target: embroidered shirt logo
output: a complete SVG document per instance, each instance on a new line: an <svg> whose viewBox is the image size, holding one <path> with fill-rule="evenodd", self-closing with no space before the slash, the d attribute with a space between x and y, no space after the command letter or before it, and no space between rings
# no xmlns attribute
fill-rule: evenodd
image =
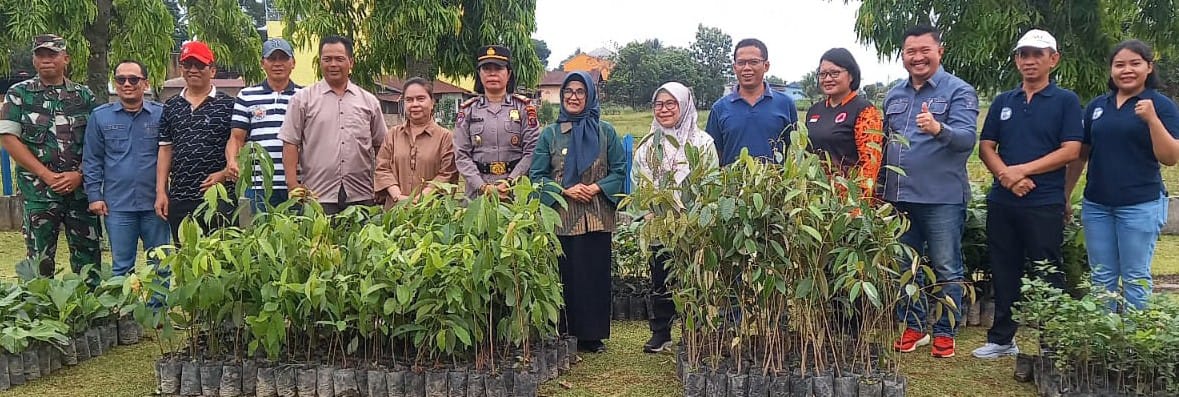
<svg viewBox="0 0 1179 397"><path fill-rule="evenodd" d="M1001 120L1005 121L1010 119L1012 115L1012 109L1008 107L1004 107L1001 111L1000 118Z"/></svg>

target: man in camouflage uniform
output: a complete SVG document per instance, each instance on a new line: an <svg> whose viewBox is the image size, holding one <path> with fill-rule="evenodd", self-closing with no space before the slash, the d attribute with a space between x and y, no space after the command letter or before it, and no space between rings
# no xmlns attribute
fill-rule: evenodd
<svg viewBox="0 0 1179 397"><path fill-rule="evenodd" d="M69 59L64 38L54 35L39 35L34 40L34 62L38 76L11 86L0 109L0 141L17 164L17 185L24 198L24 213L23 228L30 260L40 259L39 268L41 276L52 277L55 272L55 258L59 232L64 224L70 252L71 269L77 274L85 264L97 266L100 260L99 219L88 211L88 200L81 186L83 181L81 170L83 141L88 116L94 106L94 95L87 87L68 80L65 75Z"/></svg>
<svg viewBox="0 0 1179 397"><path fill-rule="evenodd" d="M468 197L475 197L484 192L495 191L503 198L508 198L511 180L528 174L534 149L539 138L539 128L536 108L526 96L511 93L516 81L510 62L511 52L506 46L492 45L481 48L477 54L477 69L475 89L480 95L465 102L460 106L454 131L455 160L458 170L465 180L465 190Z"/></svg>

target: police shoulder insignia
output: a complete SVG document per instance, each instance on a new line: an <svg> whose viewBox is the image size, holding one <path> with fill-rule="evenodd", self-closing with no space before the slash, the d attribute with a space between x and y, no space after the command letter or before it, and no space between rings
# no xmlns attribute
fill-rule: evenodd
<svg viewBox="0 0 1179 397"><path fill-rule="evenodd" d="M469 99L460 104L460 109L465 109L479 100L479 97L473 97Z"/></svg>
<svg viewBox="0 0 1179 397"><path fill-rule="evenodd" d="M538 120L537 109L535 105L528 105L526 108L528 127L537 127L539 123Z"/></svg>
<svg viewBox="0 0 1179 397"><path fill-rule="evenodd" d="M511 95L518 100L526 104L531 104L531 100L532 99L527 96L522 94L515 93Z"/></svg>

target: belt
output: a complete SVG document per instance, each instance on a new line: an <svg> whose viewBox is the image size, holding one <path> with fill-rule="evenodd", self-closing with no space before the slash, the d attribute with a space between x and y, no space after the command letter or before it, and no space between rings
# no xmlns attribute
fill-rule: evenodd
<svg viewBox="0 0 1179 397"><path fill-rule="evenodd" d="M494 175L504 175L509 173L521 161L518 159L513 161L507 162L475 163L480 173Z"/></svg>

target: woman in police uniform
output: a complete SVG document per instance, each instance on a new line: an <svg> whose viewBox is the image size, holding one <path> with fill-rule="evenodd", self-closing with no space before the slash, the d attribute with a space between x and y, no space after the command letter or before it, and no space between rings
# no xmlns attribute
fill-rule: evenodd
<svg viewBox="0 0 1179 397"><path fill-rule="evenodd" d="M480 95L465 102L460 106L454 131L455 160L459 173L464 177L467 197L475 197L484 192L495 192L502 198L507 198L511 181L517 177L527 175L530 166L533 152L539 136L539 128L536 109L525 96L512 93L516 80L512 67L510 50L505 46L493 45L483 47L478 51L476 67L475 89Z"/></svg>

